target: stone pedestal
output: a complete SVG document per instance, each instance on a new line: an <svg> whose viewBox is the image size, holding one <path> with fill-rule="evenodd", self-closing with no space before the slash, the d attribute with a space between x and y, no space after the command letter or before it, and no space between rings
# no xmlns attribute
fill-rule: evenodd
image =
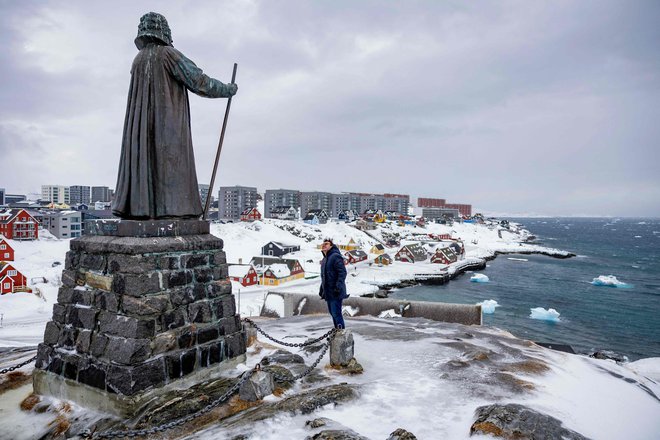
<svg viewBox="0 0 660 440"><path fill-rule="evenodd" d="M232 294L222 240L209 234L209 223L196 220L147 221L99 220L86 224L87 236L72 240L62 275L62 282L51 320L46 327L43 343L39 345L34 384L36 393L52 395L121 415L128 415L160 389L171 389L207 376L225 362L245 359L245 338Z"/></svg>

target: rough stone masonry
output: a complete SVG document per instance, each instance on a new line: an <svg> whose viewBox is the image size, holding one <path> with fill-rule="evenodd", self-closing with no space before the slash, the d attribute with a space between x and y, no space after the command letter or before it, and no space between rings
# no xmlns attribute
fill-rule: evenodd
<svg viewBox="0 0 660 440"><path fill-rule="evenodd" d="M209 223L197 220L152 220L146 221L124 220L100 220L87 225L87 236L72 240L62 275L62 283L51 321L46 326L43 343L39 345L34 384L36 393L74 400L86 406L95 406L121 414L133 412L142 395L173 384L232 359L243 359L245 352L245 338L232 294L222 240L209 234ZM117 406L99 404L105 397L121 404ZM90 393L96 397L88 399Z"/></svg>

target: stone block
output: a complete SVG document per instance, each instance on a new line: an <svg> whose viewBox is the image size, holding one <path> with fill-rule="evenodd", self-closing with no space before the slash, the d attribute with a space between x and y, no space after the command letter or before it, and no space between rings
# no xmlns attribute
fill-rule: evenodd
<svg viewBox="0 0 660 440"><path fill-rule="evenodd" d="M212 314L210 305L209 301L198 301L188 305L188 309L189 319L191 323L204 323L211 322L212 318Z"/></svg>
<svg viewBox="0 0 660 440"><path fill-rule="evenodd" d="M83 384L97 388L105 391L106 383L106 370L104 365L100 363L96 364L90 363L79 370L78 377L78 381Z"/></svg>
<svg viewBox="0 0 660 440"><path fill-rule="evenodd" d="M73 251L69 251L66 253L65 262L65 266L64 268L68 270L75 270L79 268L80 252Z"/></svg>
<svg viewBox="0 0 660 440"><path fill-rule="evenodd" d="M65 306L61 304L54 304L53 307L53 311L52 320L61 324L64 324L66 319L66 313L67 311Z"/></svg>
<svg viewBox="0 0 660 440"><path fill-rule="evenodd" d="M225 264L226 262L226 254L224 251L220 250L218 251L212 252L209 257L209 264L212 265L216 265Z"/></svg>
<svg viewBox="0 0 660 440"><path fill-rule="evenodd" d="M251 402L263 399L264 397L273 393L274 385L273 376L269 373L265 371L255 371L248 380L243 383L239 389L239 396L242 400Z"/></svg>
<svg viewBox="0 0 660 440"><path fill-rule="evenodd" d="M171 351L177 349L177 335L175 331L168 331L163 333L158 334L151 342L151 350L153 356Z"/></svg>
<svg viewBox="0 0 660 440"><path fill-rule="evenodd" d="M240 320L238 316L233 317L225 318L218 320L218 329L220 335L229 335L234 333L240 330L241 328L240 324Z"/></svg>
<svg viewBox="0 0 660 440"><path fill-rule="evenodd" d="M84 252L80 254L79 260L79 264L81 268L94 271L101 272L106 272L106 257L102 254L97 254Z"/></svg>
<svg viewBox="0 0 660 440"><path fill-rule="evenodd" d="M79 368L80 358L73 356L66 356L62 372L62 375L66 378L72 380L77 380Z"/></svg>
<svg viewBox="0 0 660 440"><path fill-rule="evenodd" d="M94 333L91 340L90 351L89 349L91 355L98 358L103 356L105 352L109 339L107 336L98 333Z"/></svg>
<svg viewBox="0 0 660 440"><path fill-rule="evenodd" d="M184 326L188 321L188 317L187 306L182 306L170 311L165 313L160 317L162 329L165 331L178 328Z"/></svg>
<svg viewBox="0 0 660 440"><path fill-rule="evenodd" d="M62 271L62 277L61 275L62 282L65 287L70 287L72 288L84 284L84 278L78 270L70 270L66 269Z"/></svg>
<svg viewBox="0 0 660 440"><path fill-rule="evenodd" d="M209 325L211 326L202 327L197 330L197 344L204 344L208 342L216 340L219 336L219 333L217 325Z"/></svg>
<svg viewBox="0 0 660 440"><path fill-rule="evenodd" d="M123 312L127 314L140 316L161 314L170 308L169 295L150 295L148 296L135 297L127 296L123 296L122 307Z"/></svg>
<svg viewBox="0 0 660 440"><path fill-rule="evenodd" d="M71 350L75 348L78 331L77 329L67 326L61 328L58 340L57 345L66 349Z"/></svg>
<svg viewBox="0 0 660 440"><path fill-rule="evenodd" d="M44 333L44 343L49 345L53 345L57 344L62 326L61 324L53 321L49 321L46 325Z"/></svg>
<svg viewBox="0 0 660 440"><path fill-rule="evenodd" d="M186 351L181 354L181 372L182 376L188 375L194 371L197 363L197 348L193 348Z"/></svg>
<svg viewBox="0 0 660 440"><path fill-rule="evenodd" d="M181 255L175 255L173 256L168 255L164 256L158 256L158 269L163 270L178 270L183 268L181 264Z"/></svg>
<svg viewBox="0 0 660 440"><path fill-rule="evenodd" d="M180 286L184 286L192 283L193 279L193 270L179 270L177 271L163 272L163 276L167 281L166 288L171 288Z"/></svg>
<svg viewBox="0 0 660 440"><path fill-rule="evenodd" d="M47 366L47 371L52 372L52 373L57 375L61 375L64 366L64 362L58 354L54 352L52 358L50 362Z"/></svg>
<svg viewBox="0 0 660 440"><path fill-rule="evenodd" d="M193 288L192 292L194 300L197 301L207 299L207 288L206 284L199 283L195 283L194 285L193 283Z"/></svg>
<svg viewBox="0 0 660 440"><path fill-rule="evenodd" d="M115 274L111 289L113 292L124 295L136 296L141 296L146 294L155 293L163 290L160 276L158 272L150 272L152 273L132 274Z"/></svg>
<svg viewBox="0 0 660 440"><path fill-rule="evenodd" d="M162 385L165 381L165 370L163 358L159 358L133 367L114 365L108 367L106 379L108 391L128 396Z"/></svg>
<svg viewBox="0 0 660 440"><path fill-rule="evenodd" d="M70 287L66 287L64 286L59 288L58 295L58 303L63 304L77 304L87 306L89 306L93 304L91 292L83 287L82 286Z"/></svg>
<svg viewBox="0 0 660 440"><path fill-rule="evenodd" d="M197 342L197 334L195 326L188 326L183 328L179 328L176 333L177 337L177 344L179 348L184 349L192 348Z"/></svg>
<svg viewBox="0 0 660 440"><path fill-rule="evenodd" d="M163 253L169 252L214 251L222 248L223 244L222 239L208 234L198 235L172 237L129 237L95 236L87 235L71 241L70 246L72 250L93 253L114 253L132 255Z"/></svg>
<svg viewBox="0 0 660 440"><path fill-rule="evenodd" d="M225 296L211 300L211 307L214 314L215 318L219 320L223 318L228 318L236 316L235 301L233 295L225 295Z"/></svg>
<svg viewBox="0 0 660 440"><path fill-rule="evenodd" d="M215 298L231 294L232 290L231 286L231 282L228 278L223 280L219 280L212 282L207 285L207 293L209 298Z"/></svg>
<svg viewBox="0 0 660 440"><path fill-rule="evenodd" d="M102 290L93 290L93 303L94 307L100 310L115 313L117 313L119 309L119 300L120 296L114 292L110 292Z"/></svg>
<svg viewBox="0 0 660 440"><path fill-rule="evenodd" d="M213 274L214 268L208 267L199 267L194 269L194 279L196 283L207 283L213 280Z"/></svg>
<svg viewBox="0 0 660 440"><path fill-rule="evenodd" d="M182 258L182 266L188 269L197 268L203 266L209 266L209 254L192 254Z"/></svg>
<svg viewBox="0 0 660 440"><path fill-rule="evenodd" d="M151 341L148 339L136 339L126 338L110 337L106 348L105 357L109 360L116 363L127 365L136 365L148 359L151 355Z"/></svg>
<svg viewBox="0 0 660 440"><path fill-rule="evenodd" d="M94 329L96 322L97 313L98 313L96 309L78 307L74 305L69 305L71 306L67 306L68 311L66 320L66 324L69 324L76 328Z"/></svg>
<svg viewBox="0 0 660 440"><path fill-rule="evenodd" d="M246 350L245 343L245 336L244 332L237 332L232 335L225 336L226 353L229 358L233 358L245 354Z"/></svg>
<svg viewBox="0 0 660 440"><path fill-rule="evenodd" d="M89 353L91 345L92 330L83 330L79 332L76 342L76 351L80 353Z"/></svg>
<svg viewBox="0 0 660 440"><path fill-rule="evenodd" d="M175 288L168 291L171 303L174 307L188 304L195 301L194 294L192 286L184 286Z"/></svg>
<svg viewBox="0 0 660 440"><path fill-rule="evenodd" d="M39 369L46 369L50 362L53 351L53 348L45 343L39 343L37 351L37 357L35 361L35 367Z"/></svg>
<svg viewBox="0 0 660 440"><path fill-rule="evenodd" d="M109 254L107 258L107 271L111 274L121 273L128 274L140 274L153 271L160 268L160 257L153 255L137 255L115 254Z"/></svg>
<svg viewBox="0 0 660 440"><path fill-rule="evenodd" d="M220 339L218 342L210 344L209 349L209 365L221 362L226 358L226 345L224 339Z"/></svg>
<svg viewBox="0 0 660 440"><path fill-rule="evenodd" d="M119 315L103 311L99 313L99 321L100 331L109 335L135 339L152 338L155 334L155 321L152 319L141 319Z"/></svg>
<svg viewBox="0 0 660 440"><path fill-rule="evenodd" d="M330 348L330 363L334 366L347 366L354 355L354 342L352 332L349 330L339 330L336 334L331 343Z"/></svg>
<svg viewBox="0 0 660 440"><path fill-rule="evenodd" d="M227 278L228 276L228 266L227 264L224 264L213 267L213 280L222 280Z"/></svg>
<svg viewBox="0 0 660 440"><path fill-rule="evenodd" d="M85 272L85 284L93 288L100 289L107 291L111 291L114 279L113 276L107 276L92 272Z"/></svg>
<svg viewBox="0 0 660 440"><path fill-rule="evenodd" d="M63 286L58 289L57 303L62 304L69 304L73 303L73 299L74 287L69 287Z"/></svg>

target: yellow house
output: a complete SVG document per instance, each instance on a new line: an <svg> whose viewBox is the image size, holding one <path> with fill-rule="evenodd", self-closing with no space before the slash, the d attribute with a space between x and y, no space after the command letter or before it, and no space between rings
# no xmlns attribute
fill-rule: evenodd
<svg viewBox="0 0 660 440"><path fill-rule="evenodd" d="M351 238L347 244L343 245L339 245L339 248L342 250L352 251L353 250L357 250L360 248L359 247L355 241Z"/></svg>
<svg viewBox="0 0 660 440"><path fill-rule="evenodd" d="M386 217L384 213L382 211L378 210L376 214L374 215L373 220L376 223L384 223L386 219Z"/></svg>
<svg viewBox="0 0 660 440"><path fill-rule="evenodd" d="M373 246L372 246L369 252L372 254L380 255L384 253L385 251L385 249L383 245L379 243Z"/></svg>

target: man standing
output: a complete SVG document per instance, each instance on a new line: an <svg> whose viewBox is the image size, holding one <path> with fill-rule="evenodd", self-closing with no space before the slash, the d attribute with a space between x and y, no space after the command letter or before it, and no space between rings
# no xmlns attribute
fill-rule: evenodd
<svg viewBox="0 0 660 440"><path fill-rule="evenodd" d="M322 298L326 300L329 312L332 316L334 327L340 329L345 328L344 321L342 314L342 301L350 295L347 294L345 281L347 273L341 253L337 247L333 244L332 240L327 238L323 241L321 249L324 256L321 262L321 284L319 294Z"/></svg>
<svg viewBox="0 0 660 440"><path fill-rule="evenodd" d="M139 52L132 65L131 76L116 191L112 209L113 213L122 219L192 219L199 218L203 212L199 195L190 128L190 112L187 90L204 97L214 98L229 97L237 92L236 84L225 84L204 74L193 62L172 46L171 31L164 16L151 12L141 17L135 42Z"/></svg>

